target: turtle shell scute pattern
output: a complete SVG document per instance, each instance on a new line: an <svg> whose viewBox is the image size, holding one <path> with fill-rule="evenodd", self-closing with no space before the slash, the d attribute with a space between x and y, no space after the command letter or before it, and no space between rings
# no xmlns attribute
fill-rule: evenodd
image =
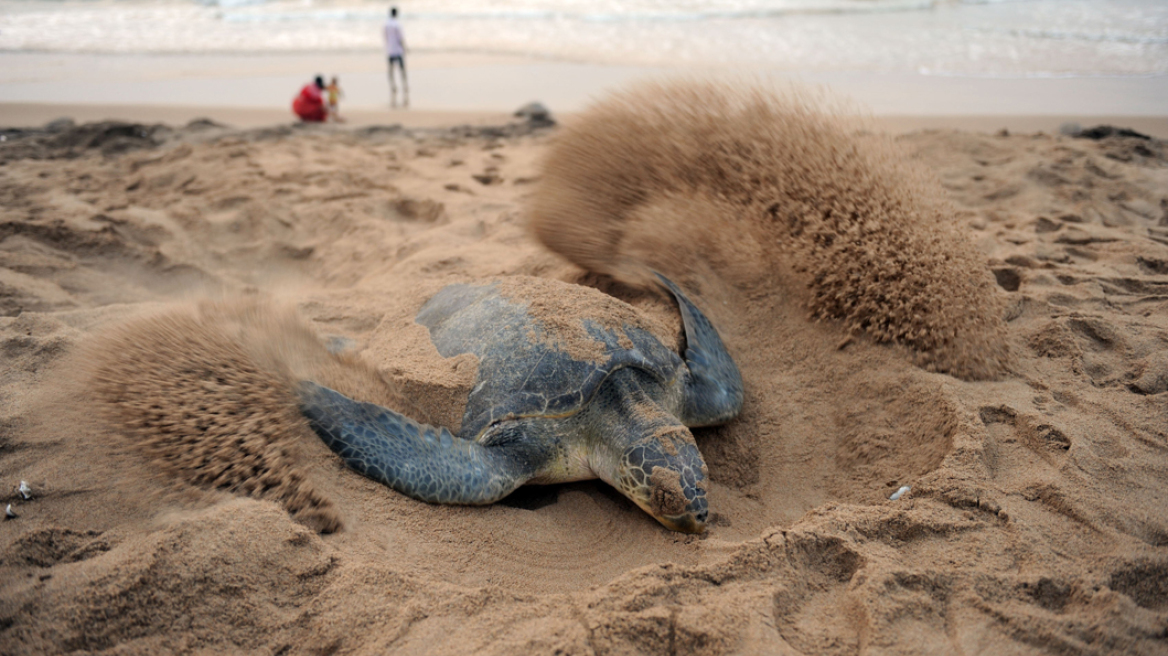
<svg viewBox="0 0 1168 656"><path fill-rule="evenodd" d="M592 320L581 319L584 330L600 346L599 357L586 360L575 358L555 345L566 339L557 334L556 327L528 314L528 304L502 296L494 283L482 286L457 284L444 287L421 308L415 321L430 330L431 339L444 358L472 352L479 360L476 382L469 395L460 433L463 438L475 439L496 422L523 417L553 417L570 415L584 407L610 373L624 367L637 367L667 385L684 365L680 357L645 329L625 324L620 331L607 328Z"/></svg>

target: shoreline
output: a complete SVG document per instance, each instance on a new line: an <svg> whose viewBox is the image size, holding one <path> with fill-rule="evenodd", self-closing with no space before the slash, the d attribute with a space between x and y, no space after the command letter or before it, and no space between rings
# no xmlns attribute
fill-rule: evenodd
<svg viewBox="0 0 1168 656"><path fill-rule="evenodd" d="M208 119L235 128L253 128L295 122L290 112L284 109L216 106L129 104L43 103L0 103L0 127L35 128L60 118L70 118L79 123L111 120L144 123L161 123L177 128L196 119ZM1104 124L1130 128L1157 138L1168 139L1168 116L1078 115L1015 114L1011 115L902 115L870 115L866 118L875 129L892 134L901 134L925 130L950 129L969 132L994 133L1004 129L1012 133L1056 133L1065 123L1077 123L1084 128ZM504 124L516 120L510 112L475 110L342 110L346 121L337 128L397 124L407 128L431 128L461 125L483 126ZM575 112L553 113L559 122L572 122Z"/></svg>
<svg viewBox="0 0 1168 656"><path fill-rule="evenodd" d="M408 56L412 111L508 113L531 101L540 101L558 116L582 111L604 94L643 79L689 77L740 80L811 93L848 112L879 117L959 117L964 116L1041 117L1168 117L1168 75L1135 77L986 78L847 71L800 72L774 69L613 66L504 55L422 52ZM245 55L86 55L0 52L0 123L13 123L19 105L200 107L206 111L273 110L286 114L293 95L316 73L339 76L345 94L340 109L354 117L365 112L389 115L389 91L381 58L377 54Z"/></svg>
<svg viewBox="0 0 1168 656"><path fill-rule="evenodd" d="M217 106L129 104L0 103L0 127L35 128L60 118L69 118L79 123L106 121L122 121L142 123L161 123L177 128L195 119L208 119L233 128L252 128L297 122L289 109ZM398 124L407 128L430 128L460 125L499 125L514 120L509 112L389 109L381 111L361 110L341 111L346 121L341 124L328 124L340 127L357 127Z"/></svg>

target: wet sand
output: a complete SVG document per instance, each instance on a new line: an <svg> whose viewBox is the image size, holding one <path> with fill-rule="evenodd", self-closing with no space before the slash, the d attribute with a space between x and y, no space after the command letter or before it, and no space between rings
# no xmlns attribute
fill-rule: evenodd
<svg viewBox="0 0 1168 656"><path fill-rule="evenodd" d="M694 76L733 81L741 79L828 89L875 116L1020 116L1123 117L1164 116L1168 102L1168 76L1060 77L988 77L927 75L914 73L788 70L783 68L691 66L658 67L603 65L548 59L476 53L417 52L408 57L413 110L508 112L530 101L540 101L558 113L577 113L612 89L644 78ZM315 74L338 75L345 93L342 109L385 113L382 121L397 121L399 112L391 112L384 59L377 52L249 55L215 54L199 55L163 54L137 55L20 53L0 53L0 120L11 103L90 105L217 107L287 110L292 97Z"/></svg>

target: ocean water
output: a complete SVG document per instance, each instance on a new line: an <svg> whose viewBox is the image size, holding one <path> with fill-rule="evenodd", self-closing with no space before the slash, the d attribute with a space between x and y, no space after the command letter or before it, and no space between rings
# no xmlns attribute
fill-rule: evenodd
<svg viewBox="0 0 1168 656"><path fill-rule="evenodd" d="M862 71L1003 77L1158 75L1168 73L1168 0L403 0L398 3L408 46L415 52L477 52L531 56L584 63L805 71ZM124 53L244 53L336 51L369 52L380 48L380 25L389 4L367 0L0 0L0 51Z"/></svg>

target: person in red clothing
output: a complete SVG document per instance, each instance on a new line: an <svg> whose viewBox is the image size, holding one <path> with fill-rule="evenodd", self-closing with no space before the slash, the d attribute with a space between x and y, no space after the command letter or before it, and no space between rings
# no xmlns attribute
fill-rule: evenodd
<svg viewBox="0 0 1168 656"><path fill-rule="evenodd" d="M322 122L327 119L328 111L322 97L322 91L325 87L322 76L316 76L314 82L305 85L292 103L292 111L304 122Z"/></svg>

